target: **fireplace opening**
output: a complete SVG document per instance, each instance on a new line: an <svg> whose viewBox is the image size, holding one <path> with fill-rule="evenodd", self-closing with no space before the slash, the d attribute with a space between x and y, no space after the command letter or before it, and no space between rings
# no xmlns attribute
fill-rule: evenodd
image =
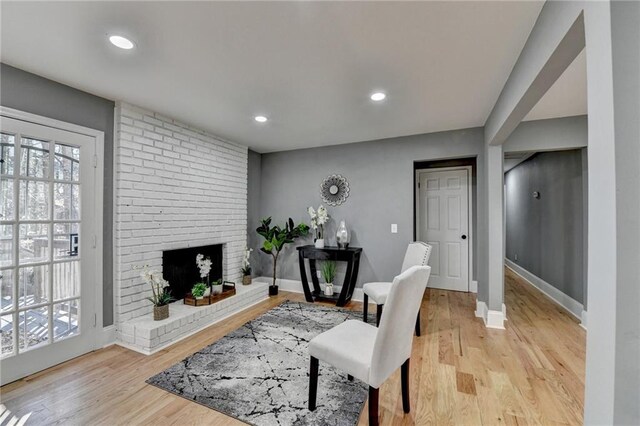
<svg viewBox="0 0 640 426"><path fill-rule="evenodd" d="M185 294L189 293L194 284L198 282L206 282L206 278L201 278L196 263L196 256L201 253L205 258L210 257L212 264L210 275L211 283L223 277L223 244L212 245L163 251L163 276L169 283L172 297L177 300L184 298Z"/></svg>

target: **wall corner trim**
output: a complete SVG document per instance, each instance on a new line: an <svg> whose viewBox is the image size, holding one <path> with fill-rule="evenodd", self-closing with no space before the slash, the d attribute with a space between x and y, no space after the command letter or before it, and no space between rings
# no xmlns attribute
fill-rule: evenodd
<svg viewBox="0 0 640 426"><path fill-rule="evenodd" d="M502 310L489 310L487 305L485 302L477 300L476 303L476 309L475 313L476 317L482 318L486 328L499 329L505 329L504 325L504 321L506 321L506 306L504 303L502 306Z"/></svg>
<svg viewBox="0 0 640 426"><path fill-rule="evenodd" d="M114 324L109 326L103 327L99 334L99 340L96 345L98 349L107 347L116 344L116 328Z"/></svg>

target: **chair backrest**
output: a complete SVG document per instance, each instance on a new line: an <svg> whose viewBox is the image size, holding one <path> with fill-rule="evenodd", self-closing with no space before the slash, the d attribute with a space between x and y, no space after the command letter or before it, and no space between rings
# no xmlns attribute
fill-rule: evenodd
<svg viewBox="0 0 640 426"><path fill-rule="evenodd" d="M385 304L374 347L371 363L369 385L377 388L410 357L415 323L431 270L430 266L414 266L395 277Z"/></svg>
<svg viewBox="0 0 640 426"><path fill-rule="evenodd" d="M401 273L413 266L426 266L428 262L430 256L431 250L431 246L425 243L420 241L416 241L409 244L405 254L404 260L402 266Z"/></svg>

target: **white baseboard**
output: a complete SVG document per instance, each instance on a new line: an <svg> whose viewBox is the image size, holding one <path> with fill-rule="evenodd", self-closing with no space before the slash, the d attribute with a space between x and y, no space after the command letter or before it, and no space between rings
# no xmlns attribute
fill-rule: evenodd
<svg viewBox="0 0 640 426"><path fill-rule="evenodd" d="M98 341L96 346L99 348L103 348L112 345L116 343L116 329L115 325L111 325L102 328L102 329L98 334Z"/></svg>
<svg viewBox="0 0 640 426"><path fill-rule="evenodd" d="M587 312L586 310L582 310L580 320L581 318L581 322L580 326L586 330L587 328Z"/></svg>
<svg viewBox="0 0 640 426"><path fill-rule="evenodd" d="M504 321L506 321L506 308L505 304L502 304L502 310L489 310L487 305L485 302L477 300L476 303L476 309L475 313L476 317L482 318L487 328L500 329L504 329Z"/></svg>
<svg viewBox="0 0 640 426"><path fill-rule="evenodd" d="M477 293L478 287L478 283L476 280L472 280L470 284L469 291L472 293Z"/></svg>
<svg viewBox="0 0 640 426"><path fill-rule="evenodd" d="M301 281L297 280L285 279L277 278L276 283L280 289L280 290L285 291L297 293L304 293ZM353 301L362 302L364 294L362 288L355 288L351 300ZM264 282L271 284L272 282L272 277L261 277L253 278L257 281ZM338 286L334 285L334 292L340 293L342 286ZM310 281L311 288L313 285Z"/></svg>
<svg viewBox="0 0 640 426"><path fill-rule="evenodd" d="M553 286L510 260L505 258L505 265L515 273L525 280L529 284L533 286L566 310L577 319L581 321L583 326L586 327L586 312L582 304L564 293Z"/></svg>

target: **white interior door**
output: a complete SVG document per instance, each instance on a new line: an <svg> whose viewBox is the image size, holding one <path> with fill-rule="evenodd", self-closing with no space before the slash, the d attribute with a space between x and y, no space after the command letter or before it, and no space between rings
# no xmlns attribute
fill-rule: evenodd
<svg viewBox="0 0 640 426"><path fill-rule="evenodd" d="M96 254L96 174L95 170L96 138L2 116L0 120L1 141L0 184L0 327L1 339L0 382L4 384L49 367L92 350L95 346L96 306L96 293L102 286L96 279L97 258Z"/></svg>
<svg viewBox="0 0 640 426"><path fill-rule="evenodd" d="M418 173L417 235L419 240L424 241L432 246L432 252L428 263L432 268L428 287L469 292L469 173L467 169L455 169L457 170L427 171Z"/></svg>

